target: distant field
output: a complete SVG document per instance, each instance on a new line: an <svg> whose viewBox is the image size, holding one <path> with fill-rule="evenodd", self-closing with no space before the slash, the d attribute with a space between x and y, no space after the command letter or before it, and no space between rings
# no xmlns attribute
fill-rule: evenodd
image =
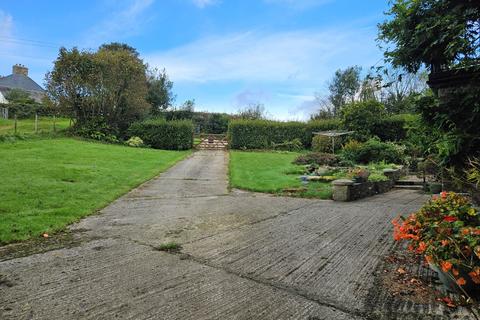
<svg viewBox="0 0 480 320"><path fill-rule="evenodd" d="M37 139L0 143L0 244L36 237L42 234L57 231L104 206L143 182L157 175L188 155L191 151L168 151L121 146L82 141L68 138L59 138L55 139Z"/></svg>
<svg viewBox="0 0 480 320"><path fill-rule="evenodd" d="M17 133L24 134L28 134L35 133L35 128L34 119L18 119L17 122ZM38 133L46 133L54 131L53 121L53 117L39 117L38 126ZM14 119L8 119L8 120L0 118L0 135L5 134L14 134ZM57 118L55 123L56 131L68 128L70 124L70 120L66 118Z"/></svg>

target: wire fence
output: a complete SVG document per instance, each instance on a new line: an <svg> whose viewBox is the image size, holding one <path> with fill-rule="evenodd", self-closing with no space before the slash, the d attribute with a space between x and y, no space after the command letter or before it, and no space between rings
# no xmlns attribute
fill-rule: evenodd
<svg viewBox="0 0 480 320"><path fill-rule="evenodd" d="M14 115L7 115L7 117L3 117L4 113L0 109L0 135L23 134L35 134L54 133L69 128L71 125L71 119L53 116L41 116L37 114L34 114L27 117L18 118Z"/></svg>

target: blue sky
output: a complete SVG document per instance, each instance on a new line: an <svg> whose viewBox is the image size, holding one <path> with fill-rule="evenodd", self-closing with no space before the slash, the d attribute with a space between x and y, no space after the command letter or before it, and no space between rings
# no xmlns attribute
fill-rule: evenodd
<svg viewBox="0 0 480 320"><path fill-rule="evenodd" d="M0 75L9 75L13 64L20 63L30 67L30 76L42 86L45 73L50 70L60 46L95 49L102 43L115 41L128 43L139 51L143 59L151 66L165 68L173 82L178 104L187 99L196 99L196 109L231 113L250 103L263 103L272 118L298 120L306 119L315 108L314 93L326 93L326 83L337 69L357 64L365 69L381 61L382 55L376 44L376 25L384 19L383 13L387 8L387 0L354 1L350 0L119 0L71 1L0 0Z"/></svg>

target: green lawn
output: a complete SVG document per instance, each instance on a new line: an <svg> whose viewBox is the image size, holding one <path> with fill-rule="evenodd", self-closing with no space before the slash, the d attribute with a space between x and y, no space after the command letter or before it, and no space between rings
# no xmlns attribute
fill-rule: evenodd
<svg viewBox="0 0 480 320"><path fill-rule="evenodd" d="M282 193L285 188L301 188L302 184L299 178L302 174L302 167L291 163L301 153L289 152L254 152L230 151L230 164L229 168L230 182L231 187L259 192L276 193ZM327 199L331 198L332 192L330 183L324 182L310 182L306 187L306 191L298 193L298 196L316 198Z"/></svg>
<svg viewBox="0 0 480 320"><path fill-rule="evenodd" d="M89 142L66 138L36 139L20 141L12 143L0 143L0 244L36 237L45 232L54 232L79 219L96 211L136 186L160 173L188 155L189 151L182 152L135 148Z"/></svg>
<svg viewBox="0 0 480 320"><path fill-rule="evenodd" d="M28 134L35 133L35 128L34 119L18 119L17 122L17 133L22 134ZM53 121L53 117L39 117L38 124L38 133L45 133L54 131ZM8 120L0 118L0 135L5 134L14 134L14 119L8 119ZM57 118L55 126L57 131L68 128L70 124L70 120L65 118Z"/></svg>

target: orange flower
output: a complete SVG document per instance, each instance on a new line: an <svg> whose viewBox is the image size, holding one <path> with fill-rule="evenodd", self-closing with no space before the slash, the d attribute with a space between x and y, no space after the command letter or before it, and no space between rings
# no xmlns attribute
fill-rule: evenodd
<svg viewBox="0 0 480 320"><path fill-rule="evenodd" d="M444 199L447 197L447 192L444 191L440 193L441 198Z"/></svg>
<svg viewBox="0 0 480 320"><path fill-rule="evenodd" d="M452 269L452 273L455 277L459 275L459 271L457 269L453 268Z"/></svg>
<svg viewBox="0 0 480 320"><path fill-rule="evenodd" d="M454 222L458 220L459 219L454 216L447 216L442 219L445 221L450 222Z"/></svg>
<svg viewBox="0 0 480 320"><path fill-rule="evenodd" d="M472 272L469 273L469 275L474 283L476 284L480 284L480 267L475 267Z"/></svg>
<svg viewBox="0 0 480 320"><path fill-rule="evenodd" d="M443 247L447 246L449 244L449 240L441 240L441 243Z"/></svg>
<svg viewBox="0 0 480 320"><path fill-rule="evenodd" d="M462 277L457 280L457 284L460 286L462 286L466 284L466 280Z"/></svg>
<svg viewBox="0 0 480 320"><path fill-rule="evenodd" d="M427 255L426 254L425 259L427 263L432 263L433 261L433 260L432 256Z"/></svg>
<svg viewBox="0 0 480 320"><path fill-rule="evenodd" d="M452 263L451 263L448 261L442 261L440 264L441 267L444 272L449 272L452 267Z"/></svg>
<svg viewBox="0 0 480 320"><path fill-rule="evenodd" d="M425 251L427 247L428 246L424 243L426 242L421 241L419 244L419 245L416 251L417 253L421 253L425 252Z"/></svg>
<svg viewBox="0 0 480 320"><path fill-rule="evenodd" d="M469 235L470 233L470 229L468 228L462 228L461 232L463 236L464 235Z"/></svg>

